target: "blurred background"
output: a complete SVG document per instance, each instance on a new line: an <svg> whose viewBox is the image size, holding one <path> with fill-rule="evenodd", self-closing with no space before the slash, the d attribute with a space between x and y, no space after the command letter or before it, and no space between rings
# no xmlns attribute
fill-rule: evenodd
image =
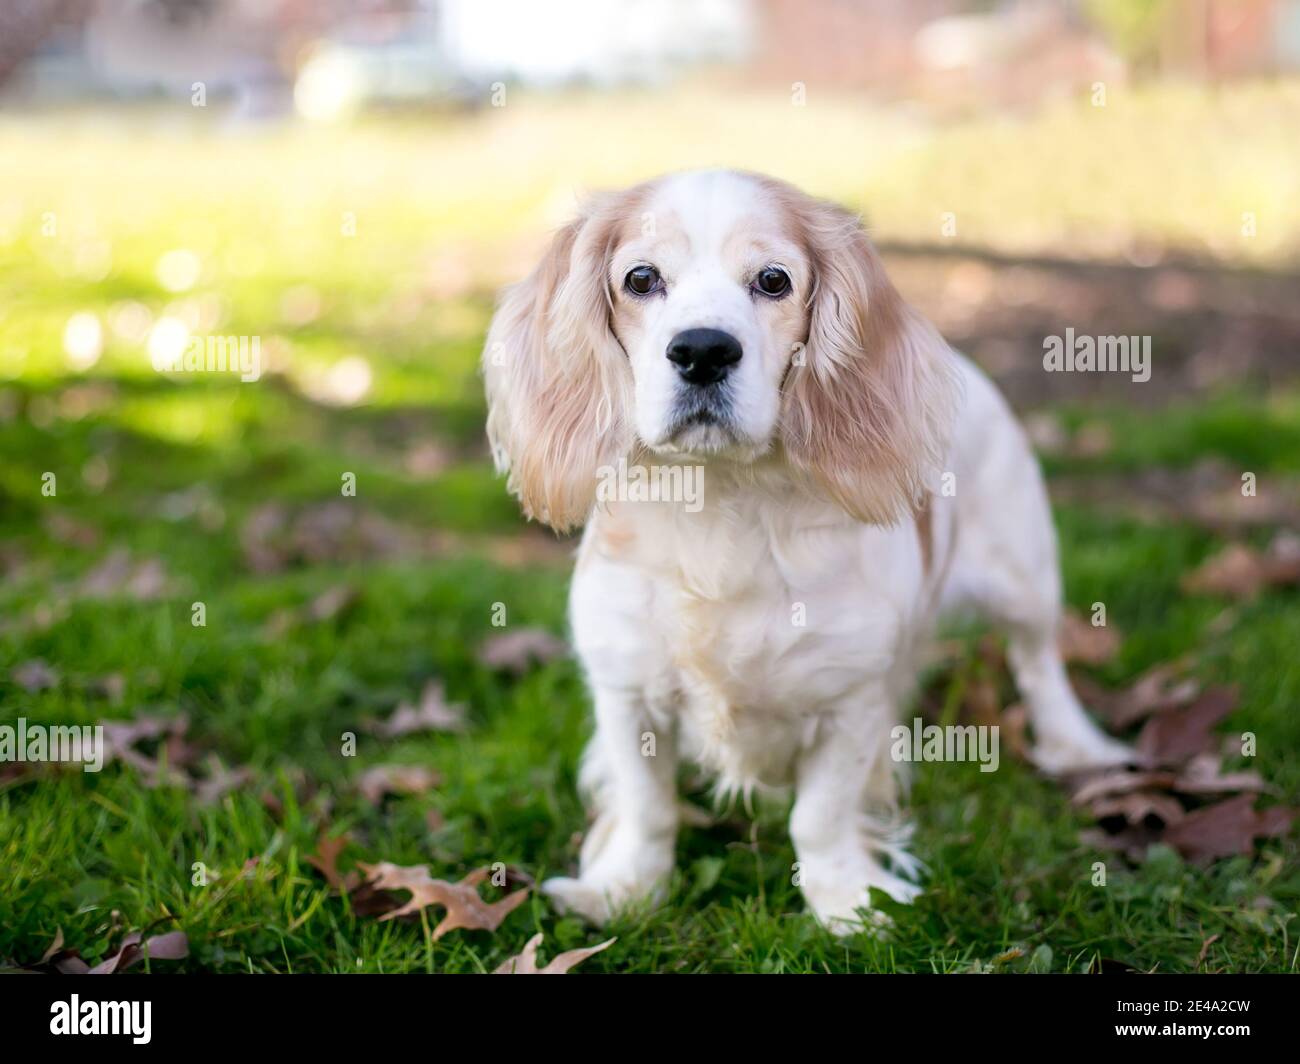
<svg viewBox="0 0 1300 1064"><path fill-rule="evenodd" d="M0 11L0 497L10 633L40 637L72 606L50 604L49 584L102 558L177 555L173 564L246 575L307 564L482 552L506 564L564 561L566 546L524 525L487 464L477 358L497 288L524 275L583 192L689 166L761 169L860 209L902 291L997 379L1029 424L1061 498L1132 513L1210 511L1238 485L1238 470L1300 467L1296 374L1300 327L1300 0L640 0L304 2L300 0L14 0ZM1064 332L1152 337L1152 377L1043 372L1043 339ZM214 335L255 345L257 373L158 371ZM361 477L365 505L295 516L294 507L333 492L343 469ZM1298 506L1291 482L1270 478L1270 521ZM63 472L58 506L31 488L55 468ZM289 543L276 555L255 545L276 534Z"/></svg>
<svg viewBox="0 0 1300 1064"><path fill-rule="evenodd" d="M1117 637L1085 661L1111 688L1165 662L1241 689L1237 724L1260 734L1261 770L1282 795L1300 788L1300 604L1300 62L1300 0L372 0L9 0L0 6L0 717L86 723L149 711L190 715L224 804L119 771L37 777L0 764L0 953L39 956L60 926L80 945L103 933L97 911L146 925L164 911L181 913L202 968L264 971L288 955L299 968L424 965L419 945L374 934L365 953L312 921L274 938L267 929L302 901L282 833L304 853L332 814L360 832L372 856L435 861L450 873L500 858L540 872L572 865L581 818L571 776L586 729L585 697L573 666L560 661L514 682L476 654L500 602L517 623L561 633L571 543L524 523L488 462L477 361L497 289L522 277L583 192L689 166L760 169L860 210L901 290L997 379L1026 423L1047 470L1061 535L1067 595L1077 611L1105 602ZM957 836L944 813L980 800L1006 846L980 848L975 882L1004 884L1042 864L1070 884L1075 853L1059 793L1012 771L973 795L960 777L921 773L923 853ZM405 737L396 754L442 772L442 786L382 806L351 794L336 736L415 698L433 680L469 709L471 736ZM1043 372L1044 337L1075 333L1151 337L1151 376ZM1079 953L1101 941L1143 967L1199 965L1160 901L1140 933L1102 912L1079 924ZM1002 951L1007 931L962 882L945 897L955 937L910 940L907 964L927 971L936 950ZM260 853L262 894L205 896L188 885L193 854L235 870ZM257 351L256 372L159 370L214 336ZM775 912L798 911L780 824L764 845ZM1251 890L1227 874L1185 924L1216 927ZM679 937L691 965L731 964L733 933ZM748 842L720 875L735 907L752 897ZM1295 966L1265 926L1239 963ZM1189 573L1231 545L1235 567L1189 582ZM1041 785L1035 821L1018 796ZM394 754L368 737L361 761ZM715 862L710 839L694 840L699 862ZM1142 945L1168 932L1170 953Z"/></svg>
<svg viewBox="0 0 1300 1064"><path fill-rule="evenodd" d="M1295 374L1300 327L1300 0L638 0L309 2L285 0L16 0L0 10L0 481L12 632L41 633L57 620L42 591L81 551L182 549L168 531L192 528L213 572L266 570L251 542L270 534L357 540L318 560L481 550L512 563L564 556L552 537L523 529L486 461L476 360L497 288L522 276L583 192L694 165L762 169L861 210L902 291L996 377L1025 417L1053 473L1113 474L1059 490L1140 508L1237 483L1216 461L1290 469L1298 463ZM1042 372L1043 338L1066 330L1153 337L1152 378ZM318 498L344 469L361 475L367 501L396 526L295 529L288 502ZM255 382L229 372L158 372L193 343L214 336L253 339L260 359ZM47 506L31 486L56 465L64 471L61 506Z"/></svg>

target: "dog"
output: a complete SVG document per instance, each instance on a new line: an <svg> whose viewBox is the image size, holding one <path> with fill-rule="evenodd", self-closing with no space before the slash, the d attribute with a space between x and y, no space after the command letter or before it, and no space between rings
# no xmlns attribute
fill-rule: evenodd
<svg viewBox="0 0 1300 1064"><path fill-rule="evenodd" d="M822 924L844 933L872 920L870 887L902 902L917 895L919 863L910 855L890 734L912 691L928 638L943 615L972 607L1007 633L1009 660L1034 733L1033 759L1048 774L1125 763L1131 752L1092 723L1071 688L1056 644L1062 601L1054 530L1044 484L1027 438L993 384L899 296L856 214L769 177L727 169L672 174L590 199L555 237L531 276L503 293L483 350L489 437L495 461L526 515L563 532L585 525L571 589L569 625L594 703L595 730L579 778L594 820L581 848L579 873L542 884L558 908L601 924L629 905L661 899L672 871L680 812L674 782L682 758L714 774L721 795L794 788L789 827L805 902ZM688 508L665 491L638 498L596 497L609 471L647 466L651 472L702 471L703 504Z"/></svg>

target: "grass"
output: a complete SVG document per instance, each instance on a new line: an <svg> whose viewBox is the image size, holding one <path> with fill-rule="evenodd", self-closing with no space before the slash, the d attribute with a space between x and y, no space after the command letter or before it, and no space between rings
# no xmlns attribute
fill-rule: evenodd
<svg viewBox="0 0 1300 1064"><path fill-rule="evenodd" d="M1201 176L1151 205L1140 191L1094 195L1068 174L1028 205L1037 222L998 228L1019 192L994 176L925 164L991 135L986 122L944 130L831 102L796 113L782 103L524 102L502 116L326 131L165 131L150 119L0 119L0 606L0 719L67 724L152 712L189 714L191 736L230 765L250 765L257 781L206 807L179 788L148 788L126 767L0 782L0 957L38 958L58 930L88 958L107 952L110 926L143 927L167 915L190 935L191 958L157 969L232 972L485 972L544 930L543 955L605 938L532 898L493 935L457 932L431 943L426 926L355 917L306 864L322 824L353 833L352 858L426 864L446 879L501 860L539 878L572 869L584 820L574 783L589 707L574 663L552 662L514 681L476 662L498 601L511 622L563 631L566 563L533 548L511 565L492 546L524 531L485 455L475 360L490 309L489 288L560 208L566 183L615 183L676 162L729 161L777 171L893 218L886 236L927 236L939 210L957 209L964 238L1016 247L1057 242L1061 203L1115 208L1108 224L1123 237L1213 249L1235 222L1241 183L1286 175L1269 131L1296 106L1294 87L1225 92L1197 112L1174 92L1116 102L1105 115L1064 107L1017 128L998 123L1002 160L1059 158L1081 123L1119 123L1094 144L1123 144L1126 105L1163 131L1132 163L1162 174L1161 144L1204 155ZM911 907L888 906L897 926L888 940L830 938L803 911L779 805L684 831L669 902L615 923L616 945L585 963L584 971L1082 971L1104 959L1145 970L1298 971L1300 875L1295 839L1268 841L1257 855L1195 869L1164 848L1134 868L1079 841L1083 819L1054 785L1007 758L992 777L969 766L921 765L912 788L917 851L930 867L926 893ZM1300 793L1300 600L1272 591L1222 622L1223 603L1180 593L1179 577L1220 545L1208 530L1071 506L1058 508L1068 598L1079 609L1101 599L1127 638L1100 678L1118 684L1152 664L1188 653L1202 678L1239 684L1243 704L1223 729L1259 734L1258 768L1285 799ZM1063 412L1110 425L1116 446L1097 458L1050 460L1049 472L1116 474L1214 457L1268 477L1300 466L1300 393L1282 388L1270 397L1233 393L1151 414L1118 407ZM340 501L414 535L451 537L384 555L339 551L262 574L250 567L240 533L268 502L294 512ZM199 331L260 335L270 368L256 385L214 375L157 375L142 352L149 324L169 316ZM434 676L471 709L469 733L379 740L359 730ZM81 581L116 548L163 564L168 585L159 599L87 596ZM369 804L353 787L365 767L392 761L432 765L444 779L435 791ZM350 609L277 635L273 619L342 584L358 591ZM364 357L372 377L365 403L315 400L343 357ZM70 363L63 329L78 311L97 316L104 348L92 365ZM1296 243L1295 204L1278 203L1280 223L1255 245L1220 252L1270 262ZM160 254L190 248L203 266L193 289L165 292L154 270ZM597 126L629 143L578 170L571 147ZM13 667L38 657L59 671L57 687L29 694L12 680ZM844 144L847 161L818 148L773 159L775 143ZM1178 138L1179 127L1232 128L1236 139ZM115 702L96 682L113 673L126 685ZM339 755L345 732L361 736L356 758ZM357 498L339 496L345 472L357 474ZM342 212L356 212L357 236L341 235ZM57 496L40 494L44 472L57 474ZM191 626L193 602L206 604L206 627ZM1107 886L1091 885L1097 860L1107 863ZM724 112L735 128L717 140Z"/></svg>

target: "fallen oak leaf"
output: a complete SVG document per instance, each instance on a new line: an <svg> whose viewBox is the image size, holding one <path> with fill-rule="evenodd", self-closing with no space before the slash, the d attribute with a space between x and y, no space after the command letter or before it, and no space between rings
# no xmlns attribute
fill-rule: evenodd
<svg viewBox="0 0 1300 1064"><path fill-rule="evenodd" d="M51 969L57 974L78 975L90 974L91 968L76 949L61 949L52 954L48 958L37 970L47 971Z"/></svg>
<svg viewBox="0 0 1300 1064"><path fill-rule="evenodd" d="M1148 719L1139 736L1136 745L1137 753L1151 765L1180 764L1205 751L1213 745L1213 727L1236 709L1237 695L1234 687L1218 686L1206 690L1188 706L1156 715Z"/></svg>
<svg viewBox="0 0 1300 1064"><path fill-rule="evenodd" d="M1151 816L1165 825L1177 824L1185 818L1184 806L1174 797L1166 793L1136 790L1093 800L1090 807L1094 815L1100 820L1118 816L1131 825L1145 824Z"/></svg>
<svg viewBox="0 0 1300 1064"><path fill-rule="evenodd" d="M1081 841L1098 849L1120 852L1127 858L1135 863L1140 863L1144 858L1149 847L1161 840L1161 831L1145 822L1141 824L1126 824L1119 831L1109 832L1101 827L1085 829L1079 835Z"/></svg>
<svg viewBox="0 0 1300 1064"><path fill-rule="evenodd" d="M357 781L357 788L368 801L378 805L388 794L412 795L426 792L441 784L441 776L433 770L421 766L389 764L376 766L364 772Z"/></svg>
<svg viewBox="0 0 1300 1064"><path fill-rule="evenodd" d="M357 917L381 917L403 904L401 897L397 892L381 889L370 883L363 881L345 896L352 914ZM416 918L413 913L399 918L405 921L412 921Z"/></svg>
<svg viewBox="0 0 1300 1064"><path fill-rule="evenodd" d="M34 659L17 666L11 670L11 679L27 693L35 693L56 687L59 682L59 674L42 660Z"/></svg>
<svg viewBox="0 0 1300 1064"><path fill-rule="evenodd" d="M1063 616L1058 635L1058 645L1064 661L1092 665L1102 665L1112 660L1120 649L1121 637L1114 628L1103 625L1094 625L1073 610L1066 610Z"/></svg>
<svg viewBox="0 0 1300 1064"><path fill-rule="evenodd" d="M59 974L79 975L90 974L91 968L76 950L64 950L54 957L50 962Z"/></svg>
<svg viewBox="0 0 1300 1064"><path fill-rule="evenodd" d="M491 874L488 868L475 869L456 884L432 878L426 866L399 866L390 862L380 862L374 865L358 864L367 876L367 883L380 890L406 890L413 896L402 906L383 915L380 920L394 919L420 910L429 905L440 905L446 909L446 915L433 931L432 938L436 941L451 930L459 928L495 931L508 914L520 905L528 895L530 888L524 887L493 903L485 902L476 888Z"/></svg>
<svg viewBox="0 0 1300 1064"><path fill-rule="evenodd" d="M403 701L388 719L370 725L370 731L386 738L393 738L425 731L465 731L465 716L466 708L463 704L446 702L443 684L439 681L431 679L423 688L417 708Z"/></svg>
<svg viewBox="0 0 1300 1064"><path fill-rule="evenodd" d="M120 673L110 673L91 681L87 689L94 695L105 698L113 705L119 705L123 700L126 689L126 678Z"/></svg>
<svg viewBox="0 0 1300 1064"><path fill-rule="evenodd" d="M556 955L545 967L537 967L537 951L543 939L543 933L537 933L528 941L520 954L510 958L496 969L492 974L541 975L566 974L576 965L611 946L618 939L612 938L593 947L569 950Z"/></svg>
<svg viewBox="0 0 1300 1064"><path fill-rule="evenodd" d="M152 960L179 960L189 955L187 935L181 931L173 931L151 937L142 941L142 933L133 931L124 938L117 953L90 969L88 973L92 975L117 973L125 970L146 957Z"/></svg>
<svg viewBox="0 0 1300 1064"><path fill-rule="evenodd" d="M1215 594L1241 599L1253 598L1266 588L1300 585L1300 549L1293 538L1278 535L1265 553L1241 543L1233 543L1184 576L1180 586L1188 593Z"/></svg>
<svg viewBox="0 0 1300 1064"><path fill-rule="evenodd" d="M479 648L477 656L480 663L490 668L505 671L517 676L523 675L536 663L543 664L567 655L568 649L564 642L544 629L527 627L489 637Z"/></svg>
<svg viewBox="0 0 1300 1064"><path fill-rule="evenodd" d="M1252 853L1255 837L1272 837L1286 834L1298 810L1277 806L1260 811L1253 808L1254 796L1248 793L1190 812L1179 824L1173 825L1165 832L1164 841L1178 850L1187 860L1198 863L1207 863L1218 858Z"/></svg>
<svg viewBox="0 0 1300 1064"><path fill-rule="evenodd" d="M189 777L179 769L193 760L195 752L184 739L189 724L187 715L179 714L174 716L142 715L130 720L100 720L97 725L103 727L104 743L104 765L116 759L141 772L145 787L155 787L164 784L183 787L189 787ZM160 740L161 757L151 757L136 748L141 742Z"/></svg>
<svg viewBox="0 0 1300 1064"><path fill-rule="evenodd" d="M207 759L208 773L207 777L197 782L193 790L198 804L207 805L213 804L230 791L240 788L253 781L257 777L251 768L244 766L231 771L227 769L222 761L217 755L213 754Z"/></svg>
<svg viewBox="0 0 1300 1064"><path fill-rule="evenodd" d="M58 928L53 942L35 965L19 966L25 971L77 975L94 975L113 974L124 971L146 957L152 960L177 960L188 956L188 939L184 932L176 931L153 936L143 940L142 932L133 932L124 937L116 952L93 967L87 964L76 949L65 948L62 930Z"/></svg>
<svg viewBox="0 0 1300 1064"><path fill-rule="evenodd" d="M1071 797L1072 802L1077 805L1088 805L1096 800L1133 792L1150 787L1169 787L1176 778L1173 772L1135 771L1121 768L1105 770L1096 774L1080 778Z"/></svg>
<svg viewBox="0 0 1300 1064"><path fill-rule="evenodd" d="M1028 708L1020 701L1008 706L1003 712L998 725L1007 748L1019 761L1030 762L1030 744L1028 738Z"/></svg>
<svg viewBox="0 0 1300 1064"><path fill-rule="evenodd" d="M150 601L162 597L168 590L168 578L161 560L151 557L134 563L127 548L114 548L109 555L85 575L79 586L78 593L84 598L101 599L125 597L138 601Z"/></svg>
<svg viewBox="0 0 1300 1064"><path fill-rule="evenodd" d="M306 606L306 615L310 620L318 623L330 620L348 611L360 600L361 594L356 587L349 585L338 585L328 589L317 596Z"/></svg>
<svg viewBox="0 0 1300 1064"><path fill-rule="evenodd" d="M1269 787L1255 770L1222 773L1219 758L1215 754L1205 753L1193 757L1170 783L1170 789L1185 795L1198 795L1244 791L1268 791Z"/></svg>
<svg viewBox="0 0 1300 1064"><path fill-rule="evenodd" d="M1122 731L1141 720L1155 713L1163 712L1191 703L1201 691L1200 685L1196 680L1182 677L1185 664L1180 661L1157 664L1140 675L1128 689L1116 692L1103 687L1083 673L1072 674L1071 678L1084 702L1105 716L1112 730Z"/></svg>
<svg viewBox="0 0 1300 1064"><path fill-rule="evenodd" d="M316 853L305 858L306 862L322 874L330 887L344 894L349 893L362 882L360 875L354 870L344 875L338 871L337 864L339 857L350 841L350 835L347 833L331 838L323 830L317 843Z"/></svg>

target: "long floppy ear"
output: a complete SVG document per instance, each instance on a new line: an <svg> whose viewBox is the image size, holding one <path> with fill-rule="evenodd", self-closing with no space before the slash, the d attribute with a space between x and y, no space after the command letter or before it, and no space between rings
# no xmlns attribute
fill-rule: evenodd
<svg viewBox="0 0 1300 1064"><path fill-rule="evenodd" d="M508 484L528 516L563 532L584 523L592 506L599 467L613 464L629 450L631 434L626 418L631 380L623 350L610 329L611 298L607 279L608 259L623 212L620 198L615 195L589 201L580 217L557 232L539 266L526 280L506 290L489 330L483 360L489 406L487 429L498 471L509 473Z"/></svg>
<svg viewBox="0 0 1300 1064"><path fill-rule="evenodd" d="M852 516L867 523L892 524L912 514L942 473L961 389L952 353L932 325L905 303L888 278L857 217L832 204L805 199L796 209L813 266L809 335L803 358L791 366L783 389L782 442L788 461Z"/></svg>

